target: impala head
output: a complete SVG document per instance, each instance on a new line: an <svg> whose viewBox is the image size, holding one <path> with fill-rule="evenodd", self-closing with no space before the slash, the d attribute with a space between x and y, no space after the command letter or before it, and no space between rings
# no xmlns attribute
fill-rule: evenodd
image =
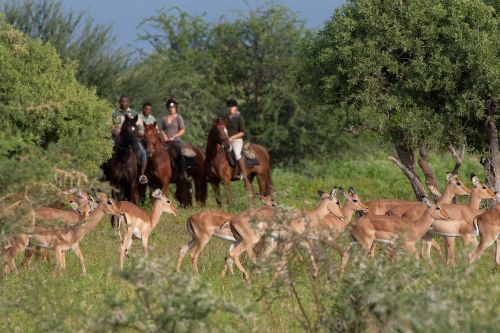
<svg viewBox="0 0 500 333"><path fill-rule="evenodd" d="M146 151L149 158L151 158L154 152L159 141L160 141L158 133L156 126L156 121L155 123L148 125L144 125L144 140L146 147Z"/></svg>
<svg viewBox="0 0 500 333"><path fill-rule="evenodd" d="M326 202L328 212L341 220L345 219L345 216L342 208L336 196L337 192L337 188L335 186L334 189L328 194L320 190L318 190L318 195L321 197L319 198L325 202Z"/></svg>
<svg viewBox="0 0 500 333"><path fill-rule="evenodd" d="M100 201L99 206L103 206L104 210L105 213L113 215L121 215L121 211L118 207L115 201L115 200L110 197L105 193L100 191L96 191L96 195Z"/></svg>
<svg viewBox="0 0 500 333"><path fill-rule="evenodd" d="M91 211L93 210L91 204L91 196L85 192L78 189L72 189L69 191L75 195L74 199L70 199L70 204L71 208L81 214L84 219L88 217Z"/></svg>
<svg viewBox="0 0 500 333"><path fill-rule="evenodd" d="M354 211L357 211L368 212L368 206L367 206L362 202L361 201L358 194L354 191L353 187L349 187L349 191L343 191L343 194L346 200L346 204L350 205Z"/></svg>
<svg viewBox="0 0 500 333"><path fill-rule="evenodd" d="M263 194L257 193L256 194L263 202L266 206L273 207L277 206L276 202L274 200L271 196L266 193L261 193Z"/></svg>
<svg viewBox="0 0 500 333"><path fill-rule="evenodd" d="M152 194L153 198L154 198L160 203L162 211L163 212L169 213L174 215L175 216L179 213L178 209L174 206L171 200L163 195L161 189L156 189Z"/></svg>
<svg viewBox="0 0 500 333"><path fill-rule="evenodd" d="M471 190L464 185L458 178L458 175L450 172L447 173L448 186L451 186L452 192L456 195L463 195L461 196L469 195L471 194Z"/></svg>
<svg viewBox="0 0 500 333"><path fill-rule="evenodd" d="M427 207L427 209L430 209L431 217L434 219L450 220L451 218L448 214L440 205L432 203L429 199L424 197L422 200L423 202Z"/></svg>
<svg viewBox="0 0 500 333"><path fill-rule="evenodd" d="M471 174L471 179L474 186L472 190L473 192L477 194L479 198L484 199L495 199L496 197L496 192L491 189L479 180L479 179L475 174Z"/></svg>

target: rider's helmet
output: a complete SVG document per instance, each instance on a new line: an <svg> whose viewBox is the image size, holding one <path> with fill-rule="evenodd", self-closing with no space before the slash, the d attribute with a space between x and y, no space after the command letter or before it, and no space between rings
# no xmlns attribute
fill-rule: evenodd
<svg viewBox="0 0 500 333"><path fill-rule="evenodd" d="M166 105L167 108L173 107L177 107L178 104L175 99L171 98L167 100Z"/></svg>
<svg viewBox="0 0 500 333"><path fill-rule="evenodd" d="M234 99L229 99L228 101L227 99L226 106L226 107L230 108L231 107L237 107L238 105L237 101Z"/></svg>

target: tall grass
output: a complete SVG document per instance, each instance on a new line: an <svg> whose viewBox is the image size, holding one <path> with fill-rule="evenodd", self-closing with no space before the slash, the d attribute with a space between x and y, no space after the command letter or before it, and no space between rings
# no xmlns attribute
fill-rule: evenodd
<svg viewBox="0 0 500 333"><path fill-rule="evenodd" d="M119 241L106 219L80 243L89 274L81 277L79 264L73 254L67 253L67 270L53 278L55 263L36 263L0 280L0 332L14 332L137 331L169 331L157 323L161 321L178 322L171 331L212 330L280 332L303 331L301 312L297 312L297 304L286 285L282 285L284 295L278 295L269 275L252 273L252 283L248 286L239 276L220 278L228 243L213 239L200 257L200 276L193 279L187 258L179 275L174 275L170 264L176 257L180 246L188 240L185 223L188 216L198 212L199 208L184 209L178 217L164 216L150 238L150 257L146 262L140 261L142 250L137 240L132 248L131 258L126 262L126 274L117 272ZM295 276L298 293L311 318L321 319L318 327L323 330L344 331L386 330L393 331L449 331L492 330L499 325L495 312L500 313L500 295L498 287L498 269L493 266L490 252L474 266L473 274L465 274L463 267L445 269L440 262L435 269L406 259L393 266L382 261L373 263L354 258L348 266L347 273L342 279L333 274L325 274L315 281L308 278L307 260L293 259L297 272ZM378 152L373 157L353 158L347 157L324 164L307 162L290 169L275 169L273 175L277 202L309 210L317 204L316 189L330 190L333 186L354 187L364 200L383 197L413 198L410 186L400 170ZM447 156L431 156L430 163L444 188L446 171L452 169L454 162ZM472 172L482 176L482 166L471 157L464 162L461 171L463 181L471 187L468 175ZM233 183L235 203L231 210L239 211L249 206L242 183ZM324 267L335 267L339 260L333 252L320 248L325 255ZM321 292L324 311L320 317L317 311L317 301L311 291L312 284ZM208 209L215 209L215 201L210 190ZM145 295L150 299L148 307L140 298ZM193 316L186 315L183 311L192 313L198 310L202 312ZM359 300L359 310L354 307L353 298ZM179 297L167 297L177 290ZM248 261L243 260L245 267L252 267ZM155 274L141 274L152 269ZM191 305L198 299L199 307Z"/></svg>

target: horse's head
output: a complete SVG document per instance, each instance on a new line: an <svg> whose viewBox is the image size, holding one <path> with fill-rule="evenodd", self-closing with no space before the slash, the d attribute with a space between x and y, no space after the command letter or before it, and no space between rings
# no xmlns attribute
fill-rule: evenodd
<svg viewBox="0 0 500 333"><path fill-rule="evenodd" d="M135 135L137 128L136 129L136 125L138 118L138 114L134 117L128 116L130 115L125 115L125 118L120 131L120 142L125 142L129 144L135 140Z"/></svg>
<svg viewBox="0 0 500 333"><path fill-rule="evenodd" d="M156 148L156 146L159 140L158 132L156 126L156 121L155 123L148 125L144 125L144 139L146 146L146 151L149 158L151 158Z"/></svg>
<svg viewBox="0 0 500 333"><path fill-rule="evenodd" d="M213 137L214 137L214 141L221 145L223 149L228 150L230 146L229 143L229 138L228 134L226 121L224 118L220 117L214 121L214 125L212 129Z"/></svg>

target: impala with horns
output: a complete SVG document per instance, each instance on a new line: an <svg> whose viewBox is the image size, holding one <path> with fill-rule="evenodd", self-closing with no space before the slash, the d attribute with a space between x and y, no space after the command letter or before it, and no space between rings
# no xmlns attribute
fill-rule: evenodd
<svg viewBox="0 0 500 333"><path fill-rule="evenodd" d="M121 201L118 203L118 207L124 217L126 228L126 232L124 236L123 241L120 247L120 270L123 270L125 256L128 256L133 242L133 238L140 239L142 243L144 254L146 257L148 254L148 241L151 233L157 225L163 212L171 214L177 215L178 211L173 205L170 199L163 196L161 189L157 189L153 192L152 196L155 200L150 214L133 203L126 201Z"/></svg>

